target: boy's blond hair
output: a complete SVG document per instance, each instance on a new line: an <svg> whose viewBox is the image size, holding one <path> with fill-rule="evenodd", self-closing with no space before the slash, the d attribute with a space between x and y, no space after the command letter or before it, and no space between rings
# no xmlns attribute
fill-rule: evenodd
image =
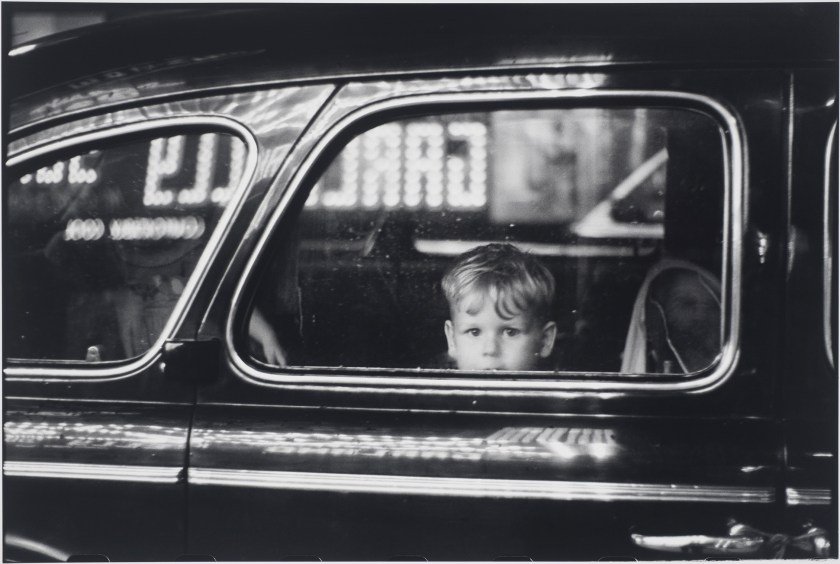
<svg viewBox="0 0 840 564"><path fill-rule="evenodd" d="M535 257L508 243L493 243L477 247L460 255L444 274L442 281L442 288L451 309L457 308L468 294L479 294L483 298L477 305L481 307L484 297L494 294L496 299L495 308L498 315L503 318L510 318L521 312L526 312L542 321L550 320L552 314L555 291L555 280L550 271ZM477 307L474 302L467 307Z"/></svg>

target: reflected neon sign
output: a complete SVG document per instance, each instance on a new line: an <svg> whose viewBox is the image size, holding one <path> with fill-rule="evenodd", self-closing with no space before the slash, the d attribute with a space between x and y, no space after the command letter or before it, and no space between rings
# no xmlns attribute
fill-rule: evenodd
<svg viewBox="0 0 840 564"><path fill-rule="evenodd" d="M185 136L178 136L156 139L151 142L149 149L143 198L143 204L147 207L167 207L176 203L182 206L196 206L206 204L208 201L221 206L229 201L244 170L245 160L245 144L237 138L230 138L228 150L230 167L225 184L214 186L219 148L219 135L214 133L200 135L195 157L194 174L190 185L178 188L165 186L167 180L180 176L185 166Z"/></svg>
<svg viewBox="0 0 840 564"><path fill-rule="evenodd" d="M561 459L569 459L581 456L588 456L600 460L614 456L618 448L613 431L609 429L595 428L561 427L510 427L499 430L487 440L502 445L508 444L533 445L538 445L546 449Z"/></svg>
<svg viewBox="0 0 840 564"><path fill-rule="evenodd" d="M198 207L210 203L223 207L230 199L244 171L246 158L246 148L244 143L235 137L213 133L208 133L199 136L196 148L188 152L187 139L185 135L154 139L148 144L143 191L143 206L147 208L184 207ZM60 161L19 177L21 186L38 186L47 187L65 184L72 186L95 185L101 178L101 173L94 165L102 155L102 151L92 151L87 154L74 157L67 161ZM225 176L224 164L228 170Z"/></svg>
<svg viewBox="0 0 840 564"><path fill-rule="evenodd" d="M334 181L329 173L313 189L306 203L309 208L343 209L374 208L482 209L487 201L487 154L488 128L482 121L435 122L429 121L385 124L367 132L353 140L345 147L336 164L340 179Z"/></svg>
<svg viewBox="0 0 840 564"><path fill-rule="evenodd" d="M193 240L198 239L205 233L205 223L203 218L195 216L183 217L156 217L152 218L142 217L120 218L110 220L107 224L100 218L70 219L65 227L64 236L65 241L91 241L101 239L107 235L111 240Z"/></svg>
<svg viewBox="0 0 840 564"><path fill-rule="evenodd" d="M97 171L92 168L86 168L83 164L83 158L88 157L92 157L98 155L99 151L93 151L84 157L80 156L73 157L68 163L61 161L57 162L50 166L40 168L33 174L29 174L23 175L20 179L21 185L28 185L34 182L39 185L62 184L65 180L65 170L67 173L66 180L72 185L87 185L94 184L99 178Z"/></svg>
<svg viewBox="0 0 840 564"><path fill-rule="evenodd" d="M16 196L20 206L67 206L73 215L64 221L63 239L67 241L86 242L108 238L114 240L197 240L205 233L206 225L203 212L208 207L223 207L231 198L244 172L246 161L246 145L238 138L217 133L207 133L200 135L183 135L155 139L144 144L91 152L45 166L19 177ZM85 208L96 210L94 217L85 217ZM133 173L142 165L145 176ZM106 213L112 218L95 217ZM169 210L176 211L171 215L165 214Z"/></svg>

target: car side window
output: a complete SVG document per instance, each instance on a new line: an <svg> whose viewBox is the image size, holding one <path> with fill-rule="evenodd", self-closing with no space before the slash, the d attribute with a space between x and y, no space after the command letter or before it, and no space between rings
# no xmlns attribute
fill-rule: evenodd
<svg viewBox="0 0 840 564"><path fill-rule="evenodd" d="M651 107L581 107L545 109L512 109L413 116L369 127L345 141L285 217L263 262L247 333L241 344L251 358L264 364L309 367L362 367L483 370L506 364L470 364L456 353L444 327L456 312L441 290L442 276L464 252L489 245L510 244L541 263L555 280L551 310L533 314L554 324L550 347L532 353L546 357L527 370L578 372L690 373L710 367L721 353L724 338L721 287L724 222L724 151L719 127L712 118L691 109ZM498 335L511 337L520 335L502 326Z"/></svg>
<svg viewBox="0 0 840 564"><path fill-rule="evenodd" d="M141 355L153 346L182 295L200 254L244 172L245 145L238 137L217 131L188 132L109 141L26 162L12 171L12 180L5 189L7 224L5 232L5 347L8 358L76 361L83 363L123 360Z"/></svg>

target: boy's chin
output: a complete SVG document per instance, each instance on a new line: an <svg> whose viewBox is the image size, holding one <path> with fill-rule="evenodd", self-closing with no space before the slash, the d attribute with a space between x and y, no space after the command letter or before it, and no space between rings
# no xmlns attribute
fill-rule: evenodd
<svg viewBox="0 0 840 564"><path fill-rule="evenodd" d="M459 367L459 370L472 371L516 372L532 371L540 369L537 367L522 367L510 368L506 366L492 365L477 365L479 366L463 367Z"/></svg>

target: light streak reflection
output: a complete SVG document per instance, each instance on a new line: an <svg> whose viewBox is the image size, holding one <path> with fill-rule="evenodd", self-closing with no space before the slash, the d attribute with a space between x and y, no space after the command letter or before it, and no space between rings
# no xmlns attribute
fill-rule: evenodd
<svg viewBox="0 0 840 564"><path fill-rule="evenodd" d="M619 449L611 429L549 428L514 428L501 429L489 437L423 436L389 434L308 432L283 432L248 430L214 429L196 430L193 435L195 449L257 449L267 454L341 456L385 458L402 458L470 460L520 460L553 462L566 462L581 457L602 461L615 456Z"/></svg>
<svg viewBox="0 0 840 564"><path fill-rule="evenodd" d="M76 447L101 449L105 448L130 449L181 449L185 447L187 428L180 426L142 425L110 423L106 424L62 421L20 422L9 421L4 424L4 441L6 445L18 447L47 448Z"/></svg>

